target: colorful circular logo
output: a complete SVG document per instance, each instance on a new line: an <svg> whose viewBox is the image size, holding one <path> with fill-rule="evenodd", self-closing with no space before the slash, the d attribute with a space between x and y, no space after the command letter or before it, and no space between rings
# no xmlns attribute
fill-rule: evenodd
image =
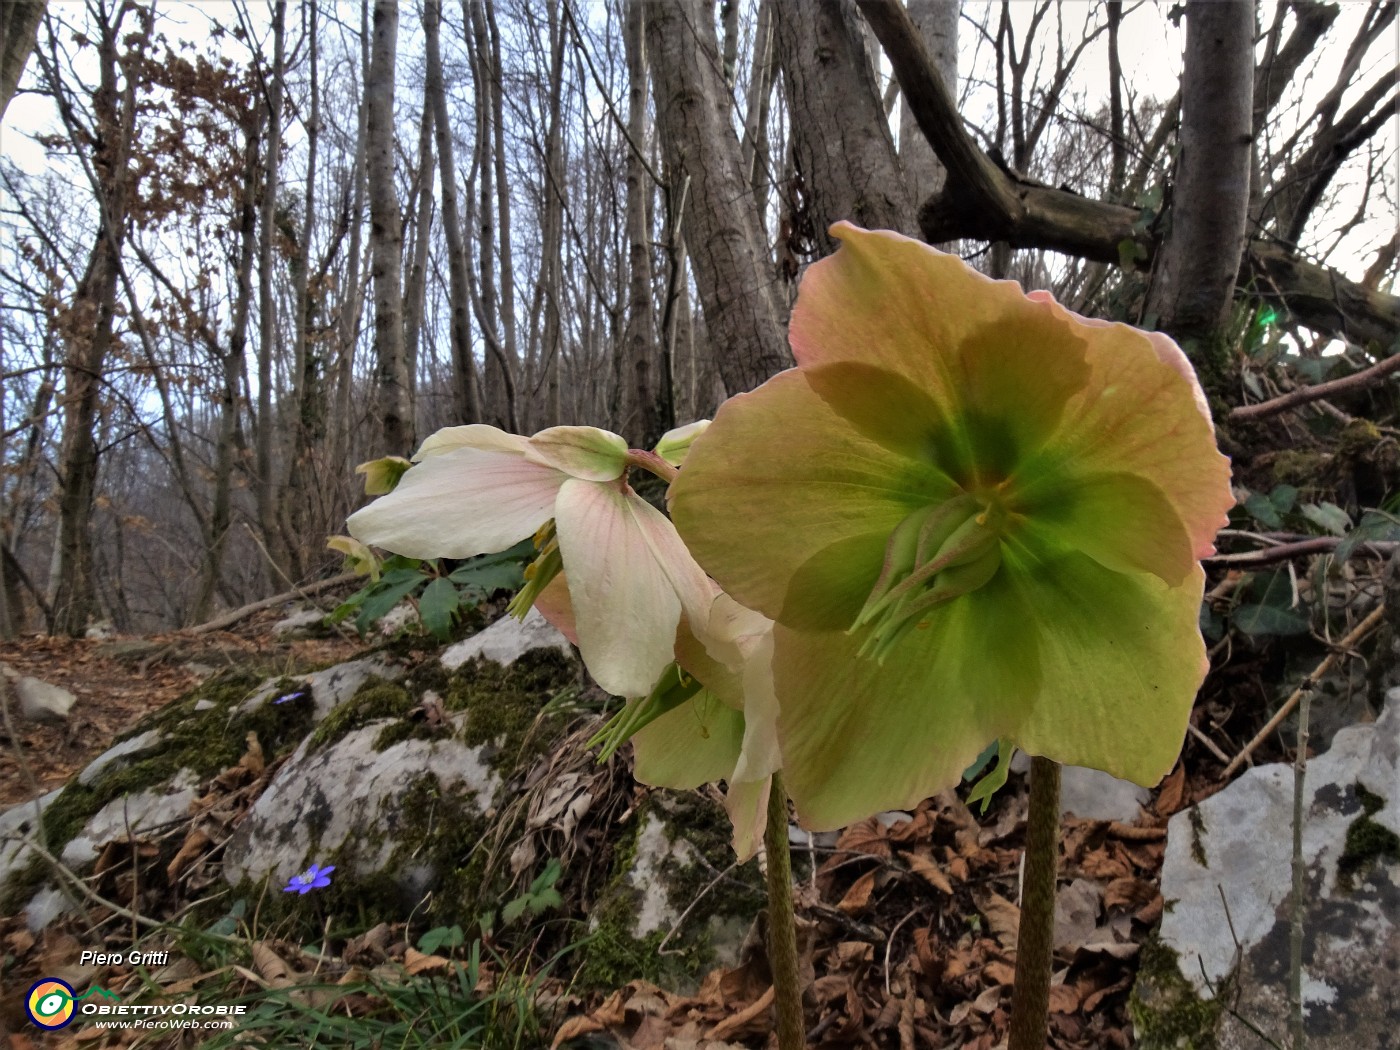
<svg viewBox="0 0 1400 1050"><path fill-rule="evenodd" d="M73 1021L75 994L73 988L64 981L53 978L45 978L37 982L30 988L26 1002L26 1011L30 1020L36 1025L45 1029L62 1029Z"/></svg>

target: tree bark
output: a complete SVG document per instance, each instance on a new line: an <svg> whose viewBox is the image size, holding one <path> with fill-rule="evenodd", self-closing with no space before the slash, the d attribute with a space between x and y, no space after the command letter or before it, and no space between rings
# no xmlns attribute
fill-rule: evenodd
<svg viewBox="0 0 1400 1050"><path fill-rule="evenodd" d="M958 60L957 45L961 0L908 0L909 17L922 37L933 65L952 98L957 96ZM902 104L900 112L899 156L914 202L921 202L942 189L947 173L920 129L909 104Z"/></svg>
<svg viewBox="0 0 1400 1050"><path fill-rule="evenodd" d="M652 190L645 158L642 154L646 135L646 99L648 60L645 44L645 0L627 0L623 31L628 74L628 146L626 176L626 214L628 257L627 315L623 338L624 388L632 393L625 403L621 433L640 442L637 447L650 448L663 434L653 296L654 273L647 203Z"/></svg>
<svg viewBox="0 0 1400 1050"><path fill-rule="evenodd" d="M412 451L415 435L410 383L403 328L402 267L403 232L394 176L394 97L398 17L398 0L374 0L373 32L369 75L365 87L367 176L370 208L370 238L375 310L374 333L378 389L378 454L405 455Z"/></svg>
<svg viewBox="0 0 1400 1050"><path fill-rule="evenodd" d="M46 9L46 0L12 0L0 6L0 119L4 113L17 88L20 77L36 44L38 28Z"/></svg>
<svg viewBox="0 0 1400 1050"><path fill-rule="evenodd" d="M426 0L424 14L426 45L426 91L433 107L442 201L442 222L448 250L450 331L455 415L458 423L472 423L481 418L470 326L470 296L467 273L468 262L458 204L454 150L447 108L441 55L440 30L442 15L441 0Z"/></svg>
<svg viewBox="0 0 1400 1050"><path fill-rule="evenodd" d="M725 388L730 394L751 389L790 363L775 293L776 273L767 263L760 226L729 115L729 93L723 81L710 6L702 0L679 0L650 7L645 34L653 62L653 81L658 125L673 195L687 197L681 221L692 258L708 335Z"/></svg>
<svg viewBox="0 0 1400 1050"><path fill-rule="evenodd" d="M806 0L775 0L778 55L784 72L796 169L806 189L806 202L818 255L834 252L838 243L826 232L831 223L844 218L866 228L895 230L910 235L916 232L914 206L897 157L875 77L866 56L861 23L852 0L811 3Z"/></svg>
<svg viewBox="0 0 1400 1050"><path fill-rule="evenodd" d="M1149 315L1156 315L1158 327L1180 340L1210 339L1228 315L1246 241L1252 139L1254 3L1189 0L1186 10L1187 36L1183 83L1183 108L1175 199L1185 204L1171 211L1171 229L1160 256L1147 305Z"/></svg>

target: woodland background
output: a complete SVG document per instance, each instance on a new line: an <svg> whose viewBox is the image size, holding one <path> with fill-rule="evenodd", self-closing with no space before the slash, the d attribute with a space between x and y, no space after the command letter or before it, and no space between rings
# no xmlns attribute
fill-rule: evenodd
<svg viewBox="0 0 1400 1050"><path fill-rule="evenodd" d="M3 8L3 98L18 88L0 159L0 632L80 633L99 620L125 633L176 628L337 570L324 542L363 499L353 466L380 454L406 455L436 427L478 420L525 433L562 422L607 426L641 447L790 364L784 325L804 265L834 249L825 228L838 218L898 230L956 250L985 272L1047 289L1078 312L1163 328L1185 344L1211 395L1224 447L1242 467L1259 447L1331 440L1359 411L1379 419L1394 408L1386 378L1400 361L1396 209L1400 38L1394 2L1055 3L1050 0L726 0L358 0L184 5L165 0L20 1ZM16 162L15 109L48 106L40 164ZM1382 475L1374 491L1327 491L1351 515L1394 494Z"/></svg>

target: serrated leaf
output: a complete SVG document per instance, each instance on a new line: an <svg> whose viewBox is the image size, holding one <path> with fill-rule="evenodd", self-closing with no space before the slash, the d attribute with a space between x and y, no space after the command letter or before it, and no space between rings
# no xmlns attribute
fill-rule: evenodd
<svg viewBox="0 0 1400 1050"><path fill-rule="evenodd" d="M516 921L525 911L531 900L530 896L521 896L507 903L501 910L501 920L503 925L508 925Z"/></svg>
<svg viewBox="0 0 1400 1050"><path fill-rule="evenodd" d="M1243 503L1244 509L1256 522L1268 528L1276 529L1282 527L1282 521L1277 509L1269 498L1260 493L1252 492Z"/></svg>
<svg viewBox="0 0 1400 1050"><path fill-rule="evenodd" d="M449 638L452 622L460 603L460 597L456 586L447 579L440 577L429 583L419 600L419 615L424 626L440 641L445 641Z"/></svg>
<svg viewBox="0 0 1400 1050"><path fill-rule="evenodd" d="M532 895L529 899L529 910L532 915L538 915L552 908L560 906L563 902L562 897L558 891L552 888L547 888L537 894Z"/></svg>
<svg viewBox="0 0 1400 1050"><path fill-rule="evenodd" d="M1357 526L1351 530L1334 551L1333 556L1338 563L1345 562L1359 544L1374 541L1382 542L1400 540L1400 520L1391 515L1379 510L1368 510L1363 515Z"/></svg>
<svg viewBox="0 0 1400 1050"><path fill-rule="evenodd" d="M1233 625L1244 633L1255 636L1277 635L1288 636L1308 633L1310 620L1296 612L1273 605L1257 604L1246 604L1236 608L1231 618Z"/></svg>
<svg viewBox="0 0 1400 1050"><path fill-rule="evenodd" d="M1351 526L1351 520L1344 510L1328 501L1315 505L1311 504L1302 506L1300 510L1304 517L1323 530L1337 536L1345 536Z"/></svg>
<svg viewBox="0 0 1400 1050"><path fill-rule="evenodd" d="M1269 495L1269 501L1280 514L1287 514L1293 509L1297 500L1298 490L1294 485L1282 484L1275 487Z"/></svg>
<svg viewBox="0 0 1400 1050"><path fill-rule="evenodd" d="M441 948L455 949L464 943L464 933L459 924L449 927L438 927L431 929L423 934L418 943L418 950L428 955L434 954Z"/></svg>
<svg viewBox="0 0 1400 1050"><path fill-rule="evenodd" d="M391 583L387 573L381 581L379 586L364 602L356 621L357 627L362 631L384 616L397 604L425 582L426 578L417 572Z"/></svg>

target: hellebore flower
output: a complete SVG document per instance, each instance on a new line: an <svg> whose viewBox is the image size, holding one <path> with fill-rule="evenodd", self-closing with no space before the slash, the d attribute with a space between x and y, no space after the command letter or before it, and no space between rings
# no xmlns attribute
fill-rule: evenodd
<svg viewBox="0 0 1400 1050"><path fill-rule="evenodd" d="M625 481L630 464L662 461L656 454L629 450L620 436L594 428L569 426L550 428L528 439L479 424L442 429L427 439L392 491L350 517L347 525L354 538L412 558L463 557L501 551L534 534L540 555L527 571L527 584L512 609L521 615L560 570L566 570L572 604L579 614L578 643L586 666L603 689L621 696L645 695L673 657L675 628L683 609L707 609L710 585L666 517L639 497Z"/></svg>
<svg viewBox="0 0 1400 1050"><path fill-rule="evenodd" d="M320 867L314 863L304 872L294 876L290 879L288 885L283 888L283 892L295 892L300 895L304 895L314 889L324 888L330 885L330 873L335 870L335 866Z"/></svg>
<svg viewBox="0 0 1400 1050"><path fill-rule="evenodd" d="M1166 337L1076 316L1042 293L1026 296L1013 282L995 282L918 241L839 223L840 251L810 267L800 287L789 334L798 366L727 402L693 446L671 493L673 519L700 564L738 601L775 619L773 667L785 782L805 825L836 828L883 809L909 806L951 784L991 739L1003 737L1032 754L1093 767L1145 784L1155 783L1173 764L1207 662L1197 623L1204 578L1200 563L1232 502L1228 461L1218 453L1205 401L1182 352Z"/></svg>

